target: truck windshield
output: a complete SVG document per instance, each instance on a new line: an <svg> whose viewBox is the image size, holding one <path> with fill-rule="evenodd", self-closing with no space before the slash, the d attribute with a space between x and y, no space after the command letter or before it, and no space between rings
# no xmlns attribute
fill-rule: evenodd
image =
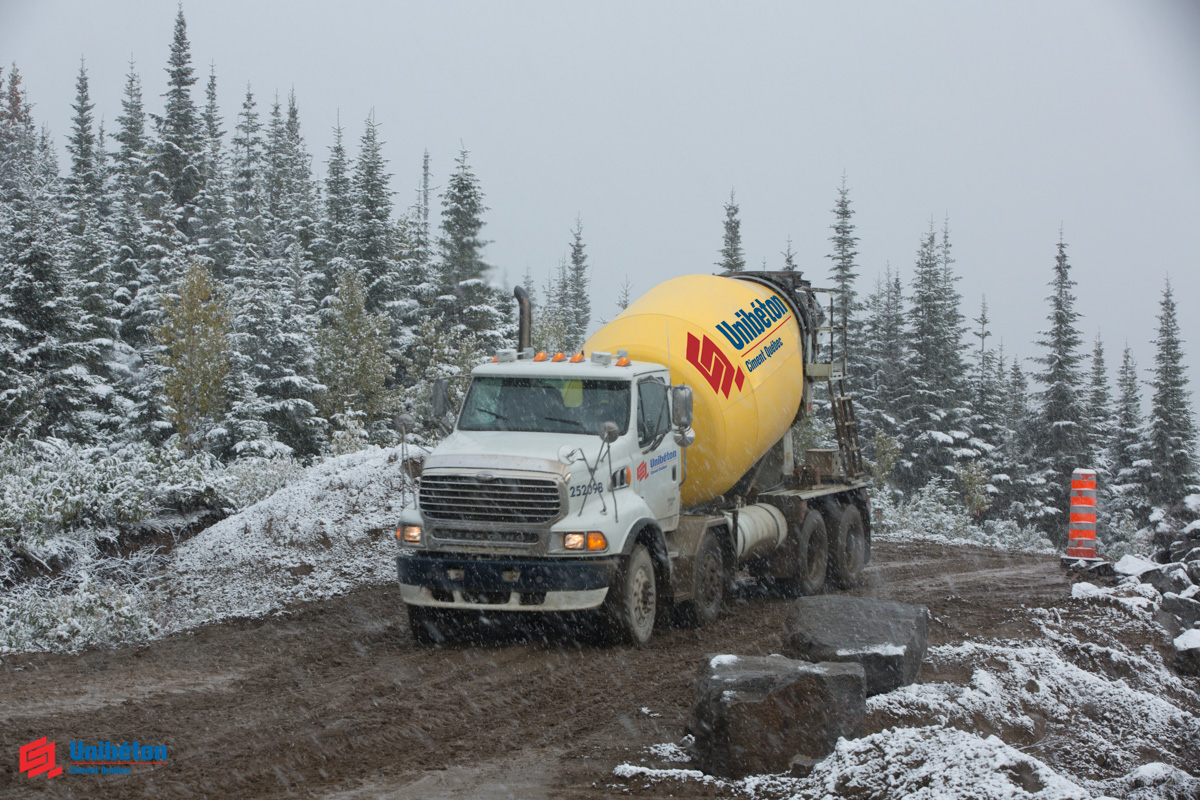
<svg viewBox="0 0 1200 800"><path fill-rule="evenodd" d="M486 431L515 431L598 434L604 421L613 421L623 435L627 431L630 412L630 385L628 381L501 377L479 377L472 381L459 421L459 429Z"/></svg>

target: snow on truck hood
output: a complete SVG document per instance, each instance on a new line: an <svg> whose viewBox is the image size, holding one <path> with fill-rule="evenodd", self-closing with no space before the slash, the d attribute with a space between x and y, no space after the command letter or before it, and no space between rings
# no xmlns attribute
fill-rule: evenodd
<svg viewBox="0 0 1200 800"><path fill-rule="evenodd" d="M581 449L589 461L593 463L602 446L598 435L559 433L496 431L467 431L457 430L439 444L424 462L424 469L450 468L469 469L510 469L545 472L569 478L572 470L559 461L559 451L565 446ZM618 455L614 449L614 462Z"/></svg>

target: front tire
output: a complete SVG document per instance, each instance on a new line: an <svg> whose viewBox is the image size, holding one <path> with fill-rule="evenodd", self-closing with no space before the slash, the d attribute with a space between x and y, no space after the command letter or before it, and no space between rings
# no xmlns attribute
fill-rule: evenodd
<svg viewBox="0 0 1200 800"><path fill-rule="evenodd" d="M649 552L644 545L637 544L608 594L606 614L611 631L617 640L639 647L645 646L651 638L658 608L657 589L653 563Z"/></svg>
<svg viewBox="0 0 1200 800"><path fill-rule="evenodd" d="M693 599L681 605L682 619L690 627L703 627L716 622L723 608L729 585L729 571L721 544L712 532L708 531L704 535L697 553L695 564Z"/></svg>

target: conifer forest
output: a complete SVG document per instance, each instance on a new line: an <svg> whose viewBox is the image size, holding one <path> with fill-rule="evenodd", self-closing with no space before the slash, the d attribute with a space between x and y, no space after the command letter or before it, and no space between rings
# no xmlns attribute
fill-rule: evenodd
<svg viewBox="0 0 1200 800"><path fill-rule="evenodd" d="M71 105L74 120L65 142L54 140L33 115L34 103L64 103L67 98L30 98L15 63L0 70L0 561L0 583L10 583L118 536L122 525L163 514L226 513L253 501L314 463L370 445L429 444L440 436L430 408L432 382L445 377L459 394L469 368L516 339L512 287L499 286L485 257L486 195L465 148L443 174L430 163L389 164L373 117L342 130L327 154L308 151L297 96L263 98L248 87L239 109L218 108L216 72L204 76L193 62L182 8L170 44L168 92L160 98L143 93L142 65L130 64L120 109L96 109L81 65ZM1029 334L1038 354L1031 362L1016 358L993 341L987 304L969 308L958 292L950 219L913 233L914 250L877 277L859 264L853 198L845 178L833 191L827 264L796 264L791 245L767 269L802 269L808 279L840 288L836 312L848 326L830 345L846 361L879 503L893 508L916 502L954 508L971 524L1065 540L1066 495L1072 469L1092 466L1101 476L1099 539L1112 553L1146 547L1155 523L1197 488L1196 427L1171 283L1160 286L1160 313L1144 336L1155 345L1154 364L1137 364L1123 343L1084 340L1068 241L1046 242L1043 329ZM576 351L598 323L621 309L592 309L585 220L575 219L563 262L523 282L535 302L534 346L549 351ZM713 265L678 264L679 272L757 269L742 248L738 199L732 193L712 225ZM416 202L399 208L388 187L394 170L414 175ZM811 447L831 436L827 413L819 413L802 436ZM650 287L625 283L619 307ZM50 547L69 532L76 544Z"/></svg>

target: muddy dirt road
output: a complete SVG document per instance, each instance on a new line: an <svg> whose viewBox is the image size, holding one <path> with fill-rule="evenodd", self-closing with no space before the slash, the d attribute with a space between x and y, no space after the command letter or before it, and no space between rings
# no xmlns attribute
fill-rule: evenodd
<svg viewBox="0 0 1200 800"><path fill-rule="evenodd" d="M494 638L482 644L418 647L410 638L395 585L366 588L332 601L296 607L284 616L216 625L145 646L67 656L39 655L5 658L0 675L0 797L125 797L240 798L314 796L345 798L597 798L615 795L613 768L654 744L679 740L690 704L695 671L704 655L723 651L756 656L779 652L780 627L790 603L745 592L715 626L704 630L668 629L657 633L648 649L608 648L556 638L547 641ZM978 637L1018 637L1035 632L1022 607L1065 605L1069 584L1055 558L916 543L877 543L866 584L856 593L928 605L934 617L930 645ZM167 764L131 766L131 775L63 775L49 781L17 774L18 747L43 735L58 743L58 764L67 763L69 740L137 742L168 747ZM927 664L925 681L964 679L931 672Z"/></svg>

